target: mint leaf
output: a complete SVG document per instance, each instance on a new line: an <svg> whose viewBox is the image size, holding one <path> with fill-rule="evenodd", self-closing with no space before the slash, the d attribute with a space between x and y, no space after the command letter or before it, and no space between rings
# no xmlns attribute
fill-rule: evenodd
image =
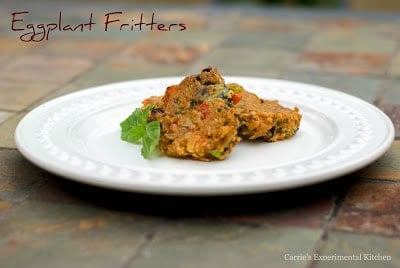
<svg viewBox="0 0 400 268"><path fill-rule="evenodd" d="M141 151L142 156L147 159L150 158L151 154L154 150L158 144L158 141L154 140L147 136L144 136L142 140L142 146L143 144Z"/></svg>
<svg viewBox="0 0 400 268"><path fill-rule="evenodd" d="M143 136L146 130L144 125L141 124L133 127L126 133L126 137L125 141L132 143L138 143Z"/></svg>
<svg viewBox="0 0 400 268"><path fill-rule="evenodd" d="M138 109L142 112L139 115L139 122L137 123L144 125L147 123L147 119L149 114L151 110L154 106L153 105L149 105L143 110Z"/></svg>
<svg viewBox="0 0 400 268"><path fill-rule="evenodd" d="M142 142L142 146L141 153L144 158L149 158L159 143L161 127L159 121L152 121L147 124L147 119L150 112L153 107L154 106L150 105L143 110L136 108L130 116L120 123L121 131L121 139L128 142L133 143L137 143Z"/></svg>
<svg viewBox="0 0 400 268"><path fill-rule="evenodd" d="M142 156L145 158L149 158L157 146L160 138L160 129L161 131L160 122L158 121L152 121L146 124L146 131L144 137L143 135L142 142L143 146L141 152Z"/></svg>
<svg viewBox="0 0 400 268"><path fill-rule="evenodd" d="M146 128L146 132L147 136L153 140L159 140L160 136L160 122L158 121L152 121L148 123L147 122Z"/></svg>
<svg viewBox="0 0 400 268"><path fill-rule="evenodd" d="M132 114L122 122L120 123L121 131L121 139L125 141L128 141L128 137L131 130L133 128L139 125L139 119L141 116L142 111L141 110L140 108L136 108Z"/></svg>

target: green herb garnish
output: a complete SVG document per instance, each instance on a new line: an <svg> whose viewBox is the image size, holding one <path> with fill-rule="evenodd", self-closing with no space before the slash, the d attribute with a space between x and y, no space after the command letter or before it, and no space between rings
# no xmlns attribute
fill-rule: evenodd
<svg viewBox="0 0 400 268"><path fill-rule="evenodd" d="M132 114L122 122L120 123L121 131L121 139L128 142L133 143L139 143L141 140L142 146L141 153L144 158L148 159L157 146L159 142L160 136L160 121L155 121L147 122L148 115L153 107L154 106L150 105L143 110L136 108Z"/></svg>

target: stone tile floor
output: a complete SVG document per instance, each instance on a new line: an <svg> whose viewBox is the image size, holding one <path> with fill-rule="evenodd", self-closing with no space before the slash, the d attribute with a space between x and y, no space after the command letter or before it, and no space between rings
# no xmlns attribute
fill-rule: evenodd
<svg viewBox="0 0 400 268"><path fill-rule="evenodd" d="M0 9L0 267L302 267L400 267L400 141L396 140L388 152L378 161L361 171L329 182L287 191L252 195L216 197L171 197L117 192L74 183L43 171L29 162L16 150L13 133L20 119L30 110L47 100L91 86L118 81L149 77L188 74L210 64L217 65L225 74L258 76L286 79L326 86L355 95L379 107L390 116L396 128L396 137L400 137L400 42L398 14L353 13L344 11L309 11L293 9L207 6L165 6L100 3L96 4L36 2L1 2ZM56 22L61 11L65 23L84 23L93 12L95 26L90 32L51 32L47 42L23 42L18 38L25 32L11 30L12 12L30 11L15 27L31 24ZM187 29L183 31L134 30L120 31L115 27L106 32L101 26L105 13L122 10L120 21L139 19L141 12L148 20L154 11L156 20L165 24L185 22ZM369 254L379 257L390 256L391 260L368 260L336 261L313 258L317 256L343 256ZM301 257L305 260L285 260L285 255Z"/></svg>

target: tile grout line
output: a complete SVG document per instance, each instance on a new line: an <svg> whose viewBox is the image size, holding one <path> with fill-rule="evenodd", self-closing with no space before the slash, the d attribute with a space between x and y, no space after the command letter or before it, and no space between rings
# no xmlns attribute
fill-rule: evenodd
<svg viewBox="0 0 400 268"><path fill-rule="evenodd" d="M136 246L132 255L128 257L128 258L125 262L121 267L122 268L129 268L140 255L147 246L153 241L156 234L158 228L155 228L155 229L146 234L143 240Z"/></svg>
<svg viewBox="0 0 400 268"><path fill-rule="evenodd" d="M209 51L193 61L187 65L187 69L183 71L182 75L189 75L188 70L193 69L196 64L197 64L203 60L204 56L209 55L214 51L219 48L222 48L225 41L227 41L230 37L235 35L235 31L230 30L229 33L225 34L223 38L211 46L211 47L210 51ZM235 14L235 18L232 19L232 26L235 30L239 24L242 16L241 11L236 11Z"/></svg>
<svg viewBox="0 0 400 268"><path fill-rule="evenodd" d="M54 89L37 100L33 103L25 107L21 110L12 112L12 115L7 118L2 122L0 122L0 127L24 113L31 111L33 107L44 100L52 94L56 93L58 91L64 87L72 83L72 81L76 80L78 78L83 76L88 72L96 67L99 63L104 62L115 54L111 52L110 54L96 61L93 61L93 66L89 68L85 71L60 84ZM129 46L129 44L128 43L123 46L125 47ZM1 150L3 148L10 148L8 147L1 147L0 145ZM41 47L36 47L38 48L33 48L37 50ZM28 52L21 54L23 55L27 53L29 53ZM116 53L121 50L119 50L115 52ZM44 46L45 45L41 46L43 48Z"/></svg>
<svg viewBox="0 0 400 268"><path fill-rule="evenodd" d="M294 62L293 61L293 65L298 65L296 64L300 62L299 61L302 55L307 51L307 47L310 43L314 37L318 32L317 33L317 29L313 29L308 38L306 42L305 41L303 47L297 51L295 51L297 54L297 56ZM280 76L279 74L278 79L284 79L284 76L290 72L292 66L287 66L287 68L283 70L280 71Z"/></svg>
<svg viewBox="0 0 400 268"><path fill-rule="evenodd" d="M52 90L47 94L38 99L37 101L26 107L22 110L19 112L25 112L30 110L36 105L41 102L52 94L56 93L58 91L64 87L70 84L72 84L73 81L83 76L91 70L92 70L100 63L106 60L109 57L105 57L97 61L93 61L93 66L92 66L86 70L79 74L76 74L78 75L72 77L63 83L59 84L60 85L53 90Z"/></svg>
<svg viewBox="0 0 400 268"><path fill-rule="evenodd" d="M381 104L383 94L384 94L386 86L393 77L391 77L389 72L391 67L392 67L394 62L395 57L399 52L400 54L400 44L399 42L391 55L392 56L387 66L383 75L385 79L381 85L378 92L378 95L375 101L374 100L374 105L379 106L377 105Z"/></svg>
<svg viewBox="0 0 400 268"><path fill-rule="evenodd" d="M16 148L2 147L0 145L0 151L13 151L18 150Z"/></svg>
<svg viewBox="0 0 400 268"><path fill-rule="evenodd" d="M312 254L313 257L315 253L316 254L320 254L324 248L327 240L328 240L329 236L329 232L331 229L331 223L338 213L345 198L347 194L348 190L348 187L345 191L337 193L337 195L332 197L332 203L333 203L332 207L329 212L326 220L323 227L323 231L320 237L316 243L315 244L314 250ZM318 262L312 259L306 267L307 268L315 268Z"/></svg>
<svg viewBox="0 0 400 268"><path fill-rule="evenodd" d="M388 234L384 234L369 232L357 232L345 230L341 230L339 229L334 231L339 233L346 234L353 234L365 236L372 236L382 238L386 238L400 240L400 235Z"/></svg>
<svg viewBox="0 0 400 268"><path fill-rule="evenodd" d="M359 177L360 181L363 181L371 183L391 183L395 184L400 182L398 180L384 179L377 179L369 178Z"/></svg>
<svg viewBox="0 0 400 268"><path fill-rule="evenodd" d="M28 49L22 53L13 55L6 60L5 68L12 63L19 57L29 54L34 54L35 50L37 50L44 47L45 45L43 44L39 44L41 45L35 45L35 47L32 47ZM26 108L23 109L18 111L6 109L1 109L1 111L4 111L12 114L11 116L7 117L4 121L0 122L0 126L4 124L8 121L17 116L26 110ZM1 148L8 148L6 147L0 147Z"/></svg>

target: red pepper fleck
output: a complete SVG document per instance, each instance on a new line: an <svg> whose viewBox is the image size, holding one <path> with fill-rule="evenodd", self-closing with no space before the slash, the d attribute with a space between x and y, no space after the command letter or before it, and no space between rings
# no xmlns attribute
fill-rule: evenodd
<svg viewBox="0 0 400 268"><path fill-rule="evenodd" d="M238 93L236 93L232 95L232 103L235 104L239 103L241 101L242 97L242 95Z"/></svg>
<svg viewBox="0 0 400 268"><path fill-rule="evenodd" d="M178 90L178 86L176 85L171 85L173 86L168 86L166 92L166 94L170 95L177 91Z"/></svg>
<svg viewBox="0 0 400 268"><path fill-rule="evenodd" d="M198 109L201 113L201 118L202 120L206 118L208 116L209 112L209 107L207 103L203 103L199 105Z"/></svg>

